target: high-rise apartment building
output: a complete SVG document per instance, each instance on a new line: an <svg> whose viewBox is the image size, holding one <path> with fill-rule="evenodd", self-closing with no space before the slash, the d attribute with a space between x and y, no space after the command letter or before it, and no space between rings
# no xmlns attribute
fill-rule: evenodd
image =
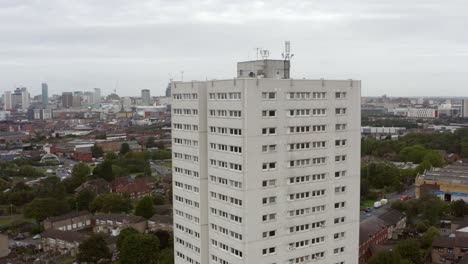
<svg viewBox="0 0 468 264"><path fill-rule="evenodd" d="M152 105L151 95L150 94L150 90L148 89L144 89L142 90L141 91L142 104L144 105Z"/></svg>
<svg viewBox="0 0 468 264"><path fill-rule="evenodd" d="M42 107L43 109L47 109L48 103L48 87L47 83L42 83L41 88L42 86Z"/></svg>
<svg viewBox="0 0 468 264"><path fill-rule="evenodd" d="M175 263L205 264L209 263L226 264L257 263L261 264L305 263L358 264L360 168L360 80L323 80L289 79L290 62L281 60L263 60L238 63L238 78L232 79L195 82L172 82L172 127L174 224Z"/></svg>
<svg viewBox="0 0 468 264"><path fill-rule="evenodd" d="M12 96L11 91L5 91L4 94L3 98L4 102L4 110L8 110L12 109Z"/></svg>
<svg viewBox="0 0 468 264"><path fill-rule="evenodd" d="M101 103L101 89L99 88L94 88L94 97L93 102L94 104L98 104Z"/></svg>
<svg viewBox="0 0 468 264"><path fill-rule="evenodd" d="M30 105L30 95L26 88L21 88L21 108L24 109L28 109Z"/></svg>
<svg viewBox="0 0 468 264"><path fill-rule="evenodd" d="M62 95L62 107L64 108L68 108L72 107L73 103L73 93L71 92L63 92Z"/></svg>

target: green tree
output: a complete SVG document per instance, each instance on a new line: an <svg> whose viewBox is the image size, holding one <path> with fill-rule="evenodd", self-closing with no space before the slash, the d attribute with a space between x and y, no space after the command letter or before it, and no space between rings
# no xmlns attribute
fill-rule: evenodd
<svg viewBox="0 0 468 264"><path fill-rule="evenodd" d="M450 206L450 211L453 216L458 217L462 217L466 215L468 215L468 204L463 200L458 200L451 202L449 208Z"/></svg>
<svg viewBox="0 0 468 264"><path fill-rule="evenodd" d="M90 263L110 263L111 258L112 256L102 235L93 235L79 245L79 252L77 256L77 260L81 263L82 262ZM108 260L105 262L103 260Z"/></svg>
<svg viewBox="0 0 468 264"><path fill-rule="evenodd" d="M124 155L130 152L131 151L130 147L128 143L125 142L121 144L120 153L120 154Z"/></svg>
<svg viewBox="0 0 468 264"><path fill-rule="evenodd" d="M135 229L130 227L123 229L120 233L117 238L116 244L117 250L121 251L122 249L123 241L128 237L132 235L136 235L140 233Z"/></svg>
<svg viewBox="0 0 468 264"><path fill-rule="evenodd" d="M130 199L115 193L107 193L99 195L94 199L90 205L90 209L92 212L115 213L128 213L132 209L132 205Z"/></svg>
<svg viewBox="0 0 468 264"><path fill-rule="evenodd" d="M120 254L119 253L121 263L132 264L138 264L142 263L153 264L158 264L159 246L159 241L157 237L151 235L145 234L137 234L135 235L131 235L124 239L121 247Z"/></svg>
<svg viewBox="0 0 468 264"><path fill-rule="evenodd" d="M161 251L159 258L159 263L157 264L173 264L174 262L174 252L172 248L166 248Z"/></svg>
<svg viewBox="0 0 468 264"><path fill-rule="evenodd" d="M68 203L64 200L58 200L54 198L36 198L24 208L24 216L27 218L33 218L37 220L37 221L41 221L48 217L53 216L57 216L65 213L69 211Z"/></svg>
<svg viewBox="0 0 468 264"><path fill-rule="evenodd" d="M437 228L436 228L432 226L427 230L421 238L421 243L423 248L429 248L432 244L433 241L435 237L440 236L440 233Z"/></svg>
<svg viewBox="0 0 468 264"><path fill-rule="evenodd" d="M369 260L369 264L400 264L401 262L401 256L397 253L393 251L382 251L374 256Z"/></svg>
<svg viewBox="0 0 468 264"><path fill-rule="evenodd" d="M113 161L117 159L118 157L118 155L114 152L108 152L105 157L105 160L109 161Z"/></svg>
<svg viewBox="0 0 468 264"><path fill-rule="evenodd" d="M23 177L33 177L35 178L44 176L44 173L41 171L36 169L30 165L21 165L18 172L18 176Z"/></svg>
<svg viewBox="0 0 468 264"><path fill-rule="evenodd" d="M430 222L426 219L427 220L424 220L418 223L418 225L416 227L417 232L421 234L426 232L430 226Z"/></svg>
<svg viewBox="0 0 468 264"><path fill-rule="evenodd" d="M137 204L135 210L135 215L144 217L144 218L148 219L152 217L154 215L155 211L153 204L153 202L150 196L144 196Z"/></svg>
<svg viewBox="0 0 468 264"><path fill-rule="evenodd" d="M399 241L396 245L396 250L399 255L404 259L405 259L409 260L415 264L421 264L422 262L422 257L418 241L412 238L411 238Z"/></svg>
<svg viewBox="0 0 468 264"><path fill-rule="evenodd" d="M112 166L112 162L107 160L104 161L96 166L93 172L93 177L96 178L101 178L109 182L113 180L115 178L113 173Z"/></svg>
<svg viewBox="0 0 468 264"><path fill-rule="evenodd" d="M79 192L76 197L77 209L80 210L90 210L90 205L96 196L96 195L93 191L85 189Z"/></svg>
<svg viewBox="0 0 468 264"><path fill-rule="evenodd" d="M149 137L146 142L146 144L145 142L146 148L151 148L155 147L156 143L155 145L155 138L153 137Z"/></svg>
<svg viewBox="0 0 468 264"><path fill-rule="evenodd" d="M434 167L441 167L444 163L444 161L442 157L438 152L434 150L429 150L425 155L423 159L425 162L426 160Z"/></svg>
<svg viewBox="0 0 468 264"><path fill-rule="evenodd" d="M92 157L95 158L99 158L103 156L104 154L103 148L95 144L91 148Z"/></svg>
<svg viewBox="0 0 468 264"><path fill-rule="evenodd" d="M155 194L157 195L153 195L152 198L154 205L164 205L165 203L165 198L161 195Z"/></svg>

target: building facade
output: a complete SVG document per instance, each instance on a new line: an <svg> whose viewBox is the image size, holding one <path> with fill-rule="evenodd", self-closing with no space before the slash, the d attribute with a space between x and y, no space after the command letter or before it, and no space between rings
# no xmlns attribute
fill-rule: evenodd
<svg viewBox="0 0 468 264"><path fill-rule="evenodd" d="M443 168L434 168L427 170L422 174L418 174L416 178L416 187L415 192L416 198L419 198L425 191L436 195L441 199L450 202L457 200L463 200L468 203L468 166L453 165L449 165Z"/></svg>
<svg viewBox="0 0 468 264"><path fill-rule="evenodd" d="M308 263L312 261L323 263L358 264L359 221L360 81L350 80L289 80L289 66L277 62L255 61L238 64L238 79L197 82L172 82L172 115L175 263L190 263L194 264L215 263L231 264L246 263ZM240 77L251 76L263 78Z"/></svg>
<svg viewBox="0 0 468 264"><path fill-rule="evenodd" d="M47 83L42 83L41 87L42 89L42 107L43 109L47 109L48 103L48 87Z"/></svg>
<svg viewBox="0 0 468 264"><path fill-rule="evenodd" d="M144 105L152 105L150 91L149 89L143 89L142 91L141 89L141 93L142 103Z"/></svg>

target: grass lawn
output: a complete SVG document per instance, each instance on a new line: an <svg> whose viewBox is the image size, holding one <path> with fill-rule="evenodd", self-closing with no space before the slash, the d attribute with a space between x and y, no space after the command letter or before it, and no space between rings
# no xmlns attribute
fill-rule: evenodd
<svg viewBox="0 0 468 264"><path fill-rule="evenodd" d="M16 220L19 220L31 222L35 221L32 219L22 217L16 217L12 218L1 218L0 221L0 226L2 225L6 225L11 223Z"/></svg>
<svg viewBox="0 0 468 264"><path fill-rule="evenodd" d="M362 202L361 200L360 209L364 209L368 207L372 207L375 201L373 200L363 200Z"/></svg>

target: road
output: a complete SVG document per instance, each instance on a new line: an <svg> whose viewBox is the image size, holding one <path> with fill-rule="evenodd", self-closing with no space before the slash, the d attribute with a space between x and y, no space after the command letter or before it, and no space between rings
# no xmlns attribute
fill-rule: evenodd
<svg viewBox="0 0 468 264"><path fill-rule="evenodd" d="M372 207L371 211L368 213L361 211L360 216L360 221L362 221L372 216L378 216L386 212L387 210L393 202L400 199L400 197L406 195L406 196L414 198L415 190L415 186L411 186L410 188L405 191L401 193L391 193L386 195L386 199L388 200L388 203L378 208L374 208Z"/></svg>

